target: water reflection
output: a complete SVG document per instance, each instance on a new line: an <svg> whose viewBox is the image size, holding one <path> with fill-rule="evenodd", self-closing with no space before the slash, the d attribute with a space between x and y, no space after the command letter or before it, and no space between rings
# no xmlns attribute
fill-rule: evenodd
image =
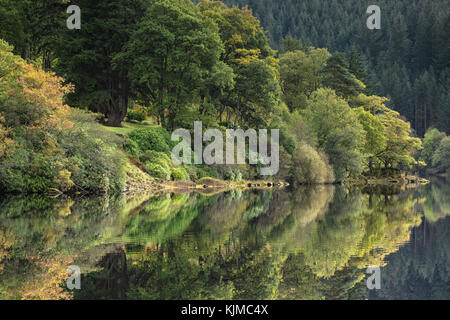
<svg viewBox="0 0 450 320"><path fill-rule="evenodd" d="M424 297L449 298L449 218L449 184L437 181L418 190L400 193L375 190L352 190L339 186L318 186L286 191L279 190L254 192L237 190L217 195L181 194L142 195L133 198L53 199L34 197L12 197L0 200L0 299L293 299L322 299L411 298L411 286L419 291ZM382 290L370 293L366 286L366 267L374 265L383 267ZM74 291L65 290L66 268L72 264L80 265L82 272L82 289Z"/></svg>

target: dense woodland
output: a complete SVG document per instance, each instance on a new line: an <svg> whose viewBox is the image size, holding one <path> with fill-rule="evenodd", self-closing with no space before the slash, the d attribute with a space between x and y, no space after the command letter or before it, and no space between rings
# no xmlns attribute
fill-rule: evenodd
<svg viewBox="0 0 450 320"><path fill-rule="evenodd" d="M189 0L76 1L82 12L81 29L69 30L66 25L68 1L0 0L0 75L0 161L0 189L7 192L42 192L50 189L108 193L121 190L129 174L130 160L153 178L163 180L194 180L205 177L235 180L258 178L256 166L175 166L170 159L170 151L174 145L169 134L176 128L192 129L194 121L202 121L205 128L229 129L268 128L280 129L280 149L281 169L277 177L304 184L341 182L369 175L391 174L398 169L412 169L428 165L438 172L444 172L449 166L450 138L446 136L447 125L439 122L448 121L447 91L438 85L445 77L448 49L443 47L445 23L439 29L437 41L442 49L429 51L428 43L418 50L419 30L410 49L397 48L399 41L373 41L385 44L387 49L361 48L361 43L351 41L350 23L346 25L348 38L330 37L339 42L317 42L312 31L310 41L290 30L282 33L293 34L282 41L270 27L284 26L286 22L272 21L265 31L249 7L228 7L221 2L204 0L196 4ZM435 91L429 96L440 101L430 105L426 97L415 104L415 114L429 105L422 130L415 130L399 111L411 120L411 103L376 95L381 84L387 88L396 88L388 82L395 79L397 67L411 74L410 82L437 64L436 73L427 73L436 79ZM341 24L339 17L349 5L345 1L324 21L312 21L316 28L340 29L326 21ZM439 128L428 133L427 148L421 154L422 140L418 137L431 123ZM125 120L150 124L135 126L136 130L117 135ZM405 53L403 64L393 65L389 57L397 57ZM415 94L426 89L431 82L427 82L411 89ZM386 73L386 80L376 78L378 68ZM380 31L373 31L365 38L380 37ZM292 26L312 24L300 20ZM428 40L435 31L424 31ZM412 12L424 12L416 4ZM426 58L417 62L418 51ZM393 36L387 27L384 36ZM384 56L385 64L376 63ZM290 13L307 11L290 9ZM319 11L326 7L314 5ZM281 40L280 51L275 50Z"/></svg>
<svg viewBox="0 0 450 320"><path fill-rule="evenodd" d="M300 40L303 45L327 48L331 53L342 52L348 55L360 55L366 70L357 69L361 78L376 94L389 97L392 101L388 104L408 119L419 136L423 136L428 128L435 127L446 133L450 133L450 110L449 106L450 80L450 58L449 54L450 32L450 2L446 0L425 0L397 1L381 0L374 3L381 8L381 30L368 30L366 24L368 2L356 0L235 0L223 0L229 5L249 6L265 28L274 48L283 50L283 39L289 36Z"/></svg>

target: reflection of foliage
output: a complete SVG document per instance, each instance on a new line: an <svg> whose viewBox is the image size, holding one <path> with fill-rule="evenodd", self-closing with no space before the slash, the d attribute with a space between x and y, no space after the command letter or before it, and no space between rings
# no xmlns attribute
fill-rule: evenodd
<svg viewBox="0 0 450 320"><path fill-rule="evenodd" d="M331 211L316 226L316 230L308 240L305 247L305 261L319 277L330 277L338 270L342 269L348 262L352 255L356 253L358 244L364 236L363 219L361 212L361 199L359 195L354 196L347 194L346 195L341 188L337 190Z"/></svg>
<svg viewBox="0 0 450 320"><path fill-rule="evenodd" d="M422 191L426 196L426 200L423 205L424 213L427 220L431 222L435 222L442 218L450 214L450 186L438 180L436 180L433 184L424 186L422 187Z"/></svg>
<svg viewBox="0 0 450 320"><path fill-rule="evenodd" d="M250 250L246 248L226 248L217 250L205 255L198 255L194 243L182 241L169 241L168 243L159 247L150 255L143 258L138 263L131 266L133 275L130 283L129 298L148 299L268 299L276 298L279 279L279 266L272 257L270 247L261 248L257 250Z"/></svg>
<svg viewBox="0 0 450 320"><path fill-rule="evenodd" d="M429 299L450 299L450 280L448 276L450 273L450 217L439 220L439 223L429 223L426 221L419 227L414 230L413 237L410 245L406 246L396 253L388 257L388 263L383 272L383 289L376 292L370 292L369 298L380 299L416 299L420 300Z"/></svg>
<svg viewBox="0 0 450 320"><path fill-rule="evenodd" d="M35 196L11 196L0 201L0 269L3 269L0 280L0 297L7 299L65 299L70 298L71 294L63 290L64 281L68 276L66 269L76 255L95 244L98 239L108 236L110 224L117 225L117 221L111 224L111 219L121 207L121 198L86 198L75 200L68 198L53 199Z"/></svg>
<svg viewBox="0 0 450 320"><path fill-rule="evenodd" d="M365 194L339 186L319 186L312 188L301 188L293 191L251 192L229 192L211 197L194 194L143 196L135 199L111 198L75 199L11 198L0 201L0 264L3 268L0 284L0 296L11 298L66 298L65 293L60 290L64 266L71 260L83 266L85 285L73 298L198 299L348 299L365 297L365 269L370 265L386 266L386 256L398 251L399 247L409 241L412 228L421 223L420 202L414 193L395 195ZM420 283L430 286L445 278L449 268L442 263L449 256L440 251L449 249L443 246L434 253L430 253L421 265L410 265L411 272L401 275L400 266L396 271L401 285L406 285L409 276L420 277ZM445 208L445 189L436 184L435 189L419 190L434 195L433 201ZM40 291L37 286L40 280L50 284ZM440 230L439 241L446 244L446 235ZM445 294L445 280L442 289L436 288L437 295ZM427 233L437 228L434 224L426 229ZM433 261L441 261L434 268Z"/></svg>
<svg viewBox="0 0 450 320"><path fill-rule="evenodd" d="M351 265L357 268L366 268L371 265L384 265L384 258L391 253L398 250L399 245L408 241L411 229L419 224L421 220L419 216L412 214L414 203L412 196L397 198L384 196L372 197L371 199L363 198L359 195L338 195L334 203L333 209L317 227L317 231L309 240L305 248L306 261L318 276L331 277L338 271Z"/></svg>
<svg viewBox="0 0 450 320"><path fill-rule="evenodd" d="M10 255L9 248L14 244L14 240L13 235L9 232L0 229L0 275L2 272L4 267L2 261L8 259L12 256Z"/></svg>
<svg viewBox="0 0 450 320"><path fill-rule="evenodd" d="M126 224L126 237L135 242L146 241L148 245L154 245L160 242L179 236L188 228L192 221L198 214L203 206L203 201L188 196L188 194L171 196L167 194L152 199L145 203L144 209L137 214L129 218Z"/></svg>
<svg viewBox="0 0 450 320"><path fill-rule="evenodd" d="M40 272L33 277L31 281L25 283L21 289L22 299L29 300L59 300L63 299L65 300L70 299L72 295L63 289L62 285L69 276L66 271L68 266L71 264L71 260L60 256L50 258L32 257L31 260L38 259L36 263L40 271Z"/></svg>

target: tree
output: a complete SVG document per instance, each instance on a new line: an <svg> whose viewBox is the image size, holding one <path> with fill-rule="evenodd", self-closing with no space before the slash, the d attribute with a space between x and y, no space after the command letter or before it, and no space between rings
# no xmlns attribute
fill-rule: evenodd
<svg viewBox="0 0 450 320"><path fill-rule="evenodd" d="M4 0L0 0L0 39L7 41L15 47L15 52L19 54L23 52L26 46L26 16L24 15L25 5L25 1Z"/></svg>
<svg viewBox="0 0 450 320"><path fill-rule="evenodd" d="M437 149L433 155L432 160L432 165L442 172L450 168L450 137L446 137L441 140L441 141L438 148Z"/></svg>
<svg viewBox="0 0 450 320"><path fill-rule="evenodd" d="M378 154L383 151L386 146L387 142L387 138L385 134L384 126L380 119L376 116L367 111L365 111L363 107L355 109L359 121L362 125L365 132L365 140L363 148L363 152L364 156L368 159L368 166L370 171L372 171L374 163L377 159Z"/></svg>
<svg viewBox="0 0 450 320"><path fill-rule="evenodd" d="M353 96L356 96L360 93L365 89L365 85L360 81L349 71L343 55L341 54L335 54L328 59L327 64L323 70L324 78L323 85L332 89L336 91L336 93L345 98L349 98Z"/></svg>
<svg viewBox="0 0 450 320"><path fill-rule="evenodd" d="M260 60L252 62L247 65L242 65L239 69L236 82L235 90L230 101L233 109L236 115L236 123L238 118L242 124L256 127L260 127L266 125L270 119L270 114L274 112L275 107L278 106L280 89L275 70L265 61Z"/></svg>
<svg viewBox="0 0 450 320"><path fill-rule="evenodd" d="M435 152L439 146L441 141L446 135L435 128L430 128L426 133L424 138L423 141L423 150L422 150L420 158L428 165L432 164L433 156Z"/></svg>
<svg viewBox="0 0 450 320"><path fill-rule="evenodd" d="M357 49L355 45L353 45L348 59L348 70L356 77L360 80L364 82L367 76L364 65L361 60L361 56Z"/></svg>
<svg viewBox="0 0 450 320"><path fill-rule="evenodd" d="M306 100L312 92L318 89L322 80L322 75L320 71L325 67L327 60L331 55L326 49L316 49L311 47L306 51L300 51L300 50L284 53L280 58L280 82L283 95L283 99L286 103L291 111L302 109L306 108Z"/></svg>
<svg viewBox="0 0 450 320"><path fill-rule="evenodd" d="M282 44L282 48L281 52L283 53L295 51L300 50L304 50L304 48L300 41L299 40L292 37L293 36L288 35L287 37L283 39Z"/></svg>
<svg viewBox="0 0 450 320"><path fill-rule="evenodd" d="M399 113L393 110L389 110L380 115L380 118L385 128L385 133L387 138L387 142L386 146L379 155L378 157L384 164L385 168L391 168L397 165L403 165L407 167L417 164L417 162L413 157L416 152L422 148L422 143L420 139L412 136L411 124L401 119Z"/></svg>
<svg viewBox="0 0 450 320"><path fill-rule="evenodd" d="M60 75L64 76L66 82L75 85L75 91L67 96L69 104L74 107L87 108L93 111L103 113L107 119L107 124L111 126L119 126L127 113L129 97L131 93L130 88L130 82L128 78L128 70L121 65L113 65L113 60L122 50L123 46L127 43L139 20L145 11L147 1L140 0L127 0L123 1L115 0L103 0L94 2L87 0L81 0L76 4L83 8L82 30L69 30L64 27L56 45L55 51L58 61L56 69Z"/></svg>
<svg viewBox="0 0 450 320"><path fill-rule="evenodd" d="M441 83L449 82L450 52L448 45L450 41L450 14L447 0L426 1L422 0L402 0L398 1L380 0L376 3L383 9L382 25L389 27L381 30L369 30L362 18L361 13L366 11L368 4L358 0L330 1L329 5L320 5L320 1L268 0L261 1L253 0L222 0L229 6L236 5L240 7L247 5L251 8L267 32L272 46L284 54L283 41L287 38L297 39L305 46L312 46L326 48L331 52L341 52L351 55L353 45L358 48L366 66L369 79L364 79L357 75L355 76L367 85L366 92L376 92L381 95L390 97L393 107L410 121L415 129L415 104L413 92L410 87L423 72L431 67L435 70L435 79ZM443 88L438 88L432 96L424 96L419 107L427 106L428 114L426 128L417 130L419 136L423 135L428 127L435 127L450 134L450 117L448 113L448 85ZM423 116L419 115L419 121L424 122ZM397 72L396 63L401 73Z"/></svg>
<svg viewBox="0 0 450 320"><path fill-rule="evenodd" d="M115 60L116 65L126 65L130 72L129 76L134 90L145 100L155 104L161 124L166 127L173 129L176 125L175 121L182 111L199 93L200 85L213 71L223 50L216 24L209 19L205 19L190 1L159 0L155 2L138 25L123 53L117 56Z"/></svg>
<svg viewBox="0 0 450 320"><path fill-rule="evenodd" d="M340 182L344 180L349 172L355 176L361 172L362 168L362 156L361 152L363 148L365 133L363 127L358 120L357 115L345 100L337 96L335 92L328 88L320 88L313 93L307 103L307 107L304 113L306 118L309 122L312 129L316 134L319 147L324 149L328 155L335 171L335 179Z"/></svg>
<svg viewBox="0 0 450 320"><path fill-rule="evenodd" d="M235 125L239 123L243 125L258 125L267 121L267 115L271 113L278 104L280 92L278 81L277 62L274 56L275 52L271 49L266 35L258 20L252 15L252 11L245 6L241 9L236 7L228 8L220 1L202 0L197 6L205 16L213 19L219 27L219 33L224 46L224 51L220 57L221 61L232 68L235 75L235 85L232 90L228 90L222 103L234 114Z"/></svg>

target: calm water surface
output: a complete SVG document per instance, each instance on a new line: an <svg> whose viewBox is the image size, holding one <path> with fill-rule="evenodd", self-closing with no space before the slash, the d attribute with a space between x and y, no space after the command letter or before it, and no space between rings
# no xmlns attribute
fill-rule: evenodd
<svg viewBox="0 0 450 320"><path fill-rule="evenodd" d="M343 187L323 186L288 190L258 191L234 191L216 195L182 194L142 195L131 198L68 198L16 197L0 198L0 299L450 299L450 184L438 180L429 185L411 191L389 190L349 190ZM81 270L81 290L70 291L66 287L68 265L78 265ZM381 266L381 290L367 290L368 266Z"/></svg>

